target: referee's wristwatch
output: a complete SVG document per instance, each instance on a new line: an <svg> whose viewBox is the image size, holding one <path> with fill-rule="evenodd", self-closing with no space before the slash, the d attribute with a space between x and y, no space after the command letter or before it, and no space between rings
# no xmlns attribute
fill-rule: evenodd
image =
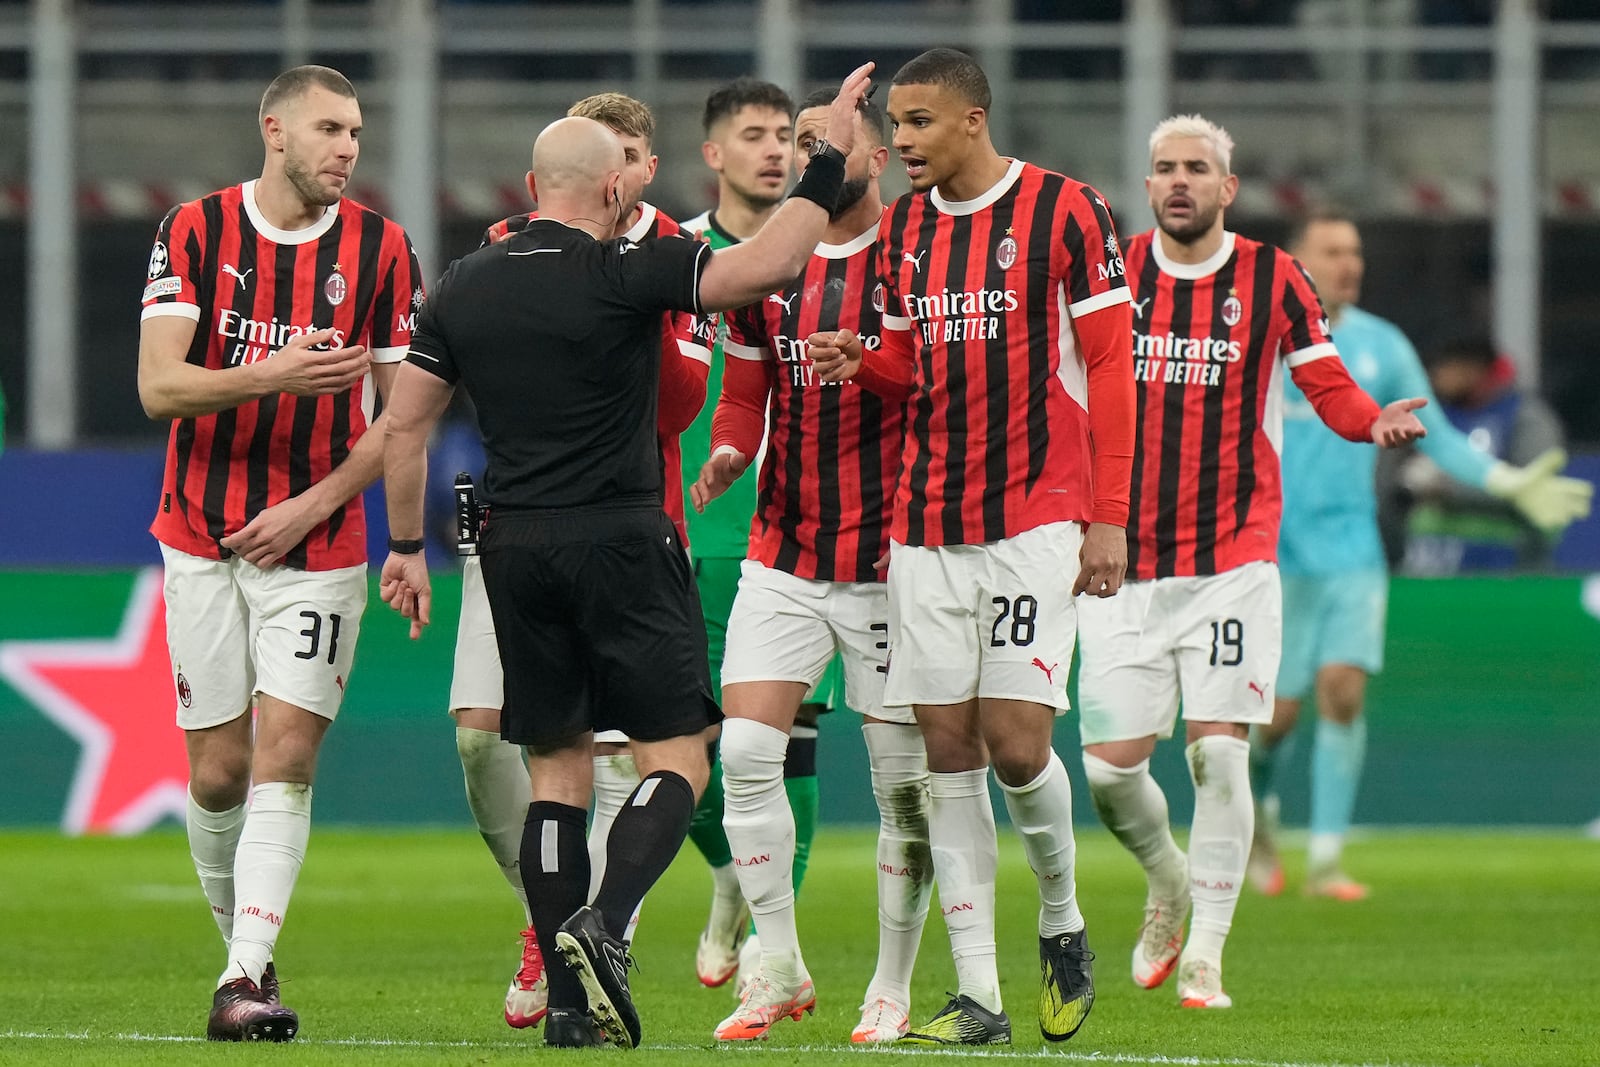
<svg viewBox="0 0 1600 1067"><path fill-rule="evenodd" d="M389 536L387 543L389 550L394 553L404 555L410 555L420 553L425 549L425 539L397 539Z"/></svg>
<svg viewBox="0 0 1600 1067"><path fill-rule="evenodd" d="M817 138L812 144L808 153L808 159L815 160L821 158L832 158L838 161L841 166L845 164L847 157L845 153L824 138Z"/></svg>

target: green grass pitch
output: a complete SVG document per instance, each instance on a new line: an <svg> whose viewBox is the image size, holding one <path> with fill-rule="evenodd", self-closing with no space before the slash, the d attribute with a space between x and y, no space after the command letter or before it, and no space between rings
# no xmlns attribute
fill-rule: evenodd
<svg viewBox="0 0 1600 1067"><path fill-rule="evenodd" d="M810 1066L949 1058L938 1052L852 1050L847 1039L876 956L872 837L866 831L826 830L818 837L799 909L802 940L819 995L819 1012L749 1047L715 1049L711 1029L734 1004L729 991L701 989L693 977L693 950L710 886L698 857L688 848L645 904L634 989L643 1019L645 1044L636 1052L546 1050L537 1032L511 1032L499 1018L500 1002L518 955L519 910L471 830L378 833L317 829L277 952L285 1000L301 1013L301 1036L289 1046L218 1046L201 1041L214 975L225 961L178 832L132 839L67 839L45 834L0 834L0 1064L490 1064L628 1056L637 1064L701 1064L718 1057ZM1292 853L1289 892L1273 901L1245 892L1224 963L1233 1011L1182 1012L1170 987L1147 993L1131 985L1127 964L1144 892L1136 866L1102 831L1080 834L1079 891L1097 956L1097 1007L1076 1039L1047 1049L1036 1030L1035 891L1015 839L1002 834L998 927L1002 981L1016 1042L983 1058L1216 1067L1344 1067L1348 1065L1570 1065L1599 1063L1600 843L1573 835L1459 832L1386 834L1355 842L1348 857L1352 870L1375 887L1371 900L1356 905L1301 899ZM922 945L913 1015L921 1019L941 1005L954 980L943 926L935 910Z"/></svg>

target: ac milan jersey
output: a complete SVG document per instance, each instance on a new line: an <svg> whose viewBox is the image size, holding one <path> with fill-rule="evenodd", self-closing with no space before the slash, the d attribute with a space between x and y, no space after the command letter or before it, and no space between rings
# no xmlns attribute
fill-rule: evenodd
<svg viewBox="0 0 1600 1067"><path fill-rule="evenodd" d="M366 345L376 363L404 360L423 295L417 259L401 226L350 199L342 199L309 228L285 232L268 223L255 204L253 180L178 206L163 220L151 255L142 318L175 314L198 323L186 361L216 372L268 359L295 335L332 327L331 347ZM174 420L168 444L161 502L150 531L163 543L198 557L224 559L220 539L245 527L260 511L302 493L341 464L368 426L374 403L370 378L341 393L321 396L269 395L217 413ZM366 562L363 500L357 494L287 553L285 565L306 570L336 569Z"/></svg>
<svg viewBox="0 0 1600 1067"><path fill-rule="evenodd" d="M816 376L805 339L814 332L849 329L870 349L879 348L882 293L875 268L876 226L845 245L819 244L801 277L760 303L730 313L724 350L728 365L713 431L713 449L738 441L748 457L760 443L764 408L771 431L759 478L759 503L751 526L749 556L767 566L809 579L846 582L874 581L879 577L873 566L887 548L887 507L898 477L903 405L876 395L852 381L828 384ZM742 421L744 433L735 437L734 421Z"/></svg>
<svg viewBox="0 0 1600 1067"><path fill-rule="evenodd" d="M663 463L663 508L678 530L684 544L688 543L680 435L695 420L705 403L707 377L711 361L711 320L682 312L668 312L663 336L657 435ZM635 243L653 238L673 236L684 232L677 222L648 203L640 203L641 217L623 237ZM524 230L538 213L521 213L488 226L479 247L497 242Z"/></svg>
<svg viewBox="0 0 1600 1067"><path fill-rule="evenodd" d="M1349 437L1369 429L1378 408L1346 374L1331 338L1325 314L1309 278L1286 252L1226 231L1220 251L1201 264L1178 264L1164 257L1153 231L1131 238L1124 255L1134 290L1134 374L1137 390L1137 442L1134 456L1128 542L1130 579L1216 574L1249 562L1275 560L1281 505L1282 367L1286 366L1323 418Z"/></svg>
<svg viewBox="0 0 1600 1067"><path fill-rule="evenodd" d="M1101 486L1092 484L1089 403L1090 381L1125 390L1128 350L1119 339L1094 352L1080 350L1073 321L1110 308L1127 315L1123 262L1107 205L1093 188L1017 160L996 185L971 202L949 202L936 190L902 196L885 216L879 235L879 271L886 290L885 349L912 354L912 382L891 535L899 543L930 546L992 542L1056 520L1125 522L1119 480L1125 484L1127 459L1105 464ZM1104 405L1120 421L1132 402ZM1119 427L1116 436L1131 442L1131 428Z"/></svg>

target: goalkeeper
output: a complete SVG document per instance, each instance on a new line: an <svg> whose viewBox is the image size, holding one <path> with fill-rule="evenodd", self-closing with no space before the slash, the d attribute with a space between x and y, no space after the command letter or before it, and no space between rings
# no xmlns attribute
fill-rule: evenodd
<svg viewBox="0 0 1600 1067"><path fill-rule="evenodd" d="M1301 392L1286 380L1282 443L1283 507L1279 554L1283 591L1283 648L1273 722L1252 736L1252 791L1261 803L1248 873L1252 885L1271 896L1280 893L1284 880L1273 839L1275 806L1271 780L1274 764L1284 761L1302 701L1314 696L1318 714L1311 758L1311 809L1306 894L1348 901L1364 898L1368 889L1345 874L1341 862L1367 746L1363 709L1367 680L1382 667L1388 578L1377 526L1374 481L1375 447L1343 441L1319 421ZM1286 246L1312 277L1330 319L1334 341L1353 378L1381 405L1400 397L1433 395L1415 350L1395 325L1356 307L1364 266L1360 237L1351 218L1332 210L1307 215L1294 229ZM1416 413L1429 431L1418 447L1451 478L1506 500L1542 531L1554 535L1589 512L1593 487L1584 481L1558 475L1566 456L1555 449L1519 469L1474 448L1433 402Z"/></svg>

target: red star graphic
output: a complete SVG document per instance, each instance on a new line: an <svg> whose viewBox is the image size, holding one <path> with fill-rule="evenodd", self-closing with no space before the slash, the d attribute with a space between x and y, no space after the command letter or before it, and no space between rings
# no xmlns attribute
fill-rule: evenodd
<svg viewBox="0 0 1600 1067"><path fill-rule="evenodd" d="M167 649L161 572L154 568L139 574L118 634L109 639L0 642L0 675L83 746L62 819L63 829L70 833L95 832L137 833L170 814L183 817L189 775L184 738L175 723L174 681Z"/></svg>

